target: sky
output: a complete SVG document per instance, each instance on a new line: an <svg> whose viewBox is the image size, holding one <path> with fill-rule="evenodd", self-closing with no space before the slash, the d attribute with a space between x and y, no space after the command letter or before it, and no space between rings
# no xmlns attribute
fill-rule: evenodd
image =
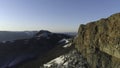
<svg viewBox="0 0 120 68"><path fill-rule="evenodd" d="M93 21L99 20L99 19L108 17L113 14L115 13L119 13L120 11L120 0L0 0L0 31L27 31L36 30L48 30L54 32L77 32L80 25L81 24L85 24L90 22Z"/></svg>

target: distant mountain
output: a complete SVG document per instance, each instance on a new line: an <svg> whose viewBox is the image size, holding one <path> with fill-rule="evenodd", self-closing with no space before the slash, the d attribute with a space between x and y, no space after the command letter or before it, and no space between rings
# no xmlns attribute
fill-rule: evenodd
<svg viewBox="0 0 120 68"><path fill-rule="evenodd" d="M116 13L118 14L114 14L107 18L104 18L97 21L91 22L85 25L83 24L82 23L79 29L77 34L75 33L53 33L49 31L45 30L42 30L33 35L32 36L31 38L23 39L18 39L13 41L1 42L0 43L0 68L120 68L120 13ZM30 34L29 32L25 32L25 33Z"/></svg>
<svg viewBox="0 0 120 68"><path fill-rule="evenodd" d="M43 55L47 53L51 50L62 44L66 43L64 41L63 43L63 39L68 39L72 37L72 36L64 34L54 33L47 31L41 30L32 37L28 39L21 39L15 40L11 42L12 41L8 41L3 43L1 41L0 46L0 68L18 68L15 66L19 66L21 63L25 63L24 64L28 61L30 61L34 59L37 59L38 57L42 57ZM61 41L62 40L62 43Z"/></svg>
<svg viewBox="0 0 120 68"><path fill-rule="evenodd" d="M70 35L75 36L77 35L77 32L55 32L57 33Z"/></svg>
<svg viewBox="0 0 120 68"><path fill-rule="evenodd" d="M0 41L10 41L18 39L24 39L29 38L33 36L34 36L35 33L36 35L37 31L20 31L22 32L14 31L0 31Z"/></svg>
<svg viewBox="0 0 120 68"><path fill-rule="evenodd" d="M63 32L63 34L68 34L69 35L76 36L77 34L77 32Z"/></svg>

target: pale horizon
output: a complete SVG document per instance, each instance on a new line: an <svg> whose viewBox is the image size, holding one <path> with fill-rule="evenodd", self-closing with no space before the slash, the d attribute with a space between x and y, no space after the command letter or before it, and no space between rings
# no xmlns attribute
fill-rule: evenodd
<svg viewBox="0 0 120 68"><path fill-rule="evenodd" d="M48 30L54 32L77 32L80 24L85 24L89 22L99 20L99 19L108 17L113 14L116 13L120 12L120 7L119 9L120 3L120 1L106 0L94 0L90 1L86 0L0 0L0 31L31 31Z"/></svg>

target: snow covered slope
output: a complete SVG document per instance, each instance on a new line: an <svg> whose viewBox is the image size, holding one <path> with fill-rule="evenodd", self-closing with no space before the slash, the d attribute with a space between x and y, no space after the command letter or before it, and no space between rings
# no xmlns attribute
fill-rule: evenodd
<svg viewBox="0 0 120 68"><path fill-rule="evenodd" d="M82 55L75 50L73 50L68 53L64 55L62 55L52 60L40 67L41 68L89 68L87 62L86 61L82 56Z"/></svg>

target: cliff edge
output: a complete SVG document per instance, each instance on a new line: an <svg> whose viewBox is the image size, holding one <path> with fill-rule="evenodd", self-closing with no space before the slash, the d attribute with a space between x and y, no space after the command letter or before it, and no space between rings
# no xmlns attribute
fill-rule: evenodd
<svg viewBox="0 0 120 68"><path fill-rule="evenodd" d="M90 67L93 68L120 68L120 13L116 13L118 14L114 14L107 18L104 18L97 21L91 22L85 25L80 25L80 27L78 31L78 35L75 40L76 44L76 46L75 46L82 54L87 60L89 64Z"/></svg>

